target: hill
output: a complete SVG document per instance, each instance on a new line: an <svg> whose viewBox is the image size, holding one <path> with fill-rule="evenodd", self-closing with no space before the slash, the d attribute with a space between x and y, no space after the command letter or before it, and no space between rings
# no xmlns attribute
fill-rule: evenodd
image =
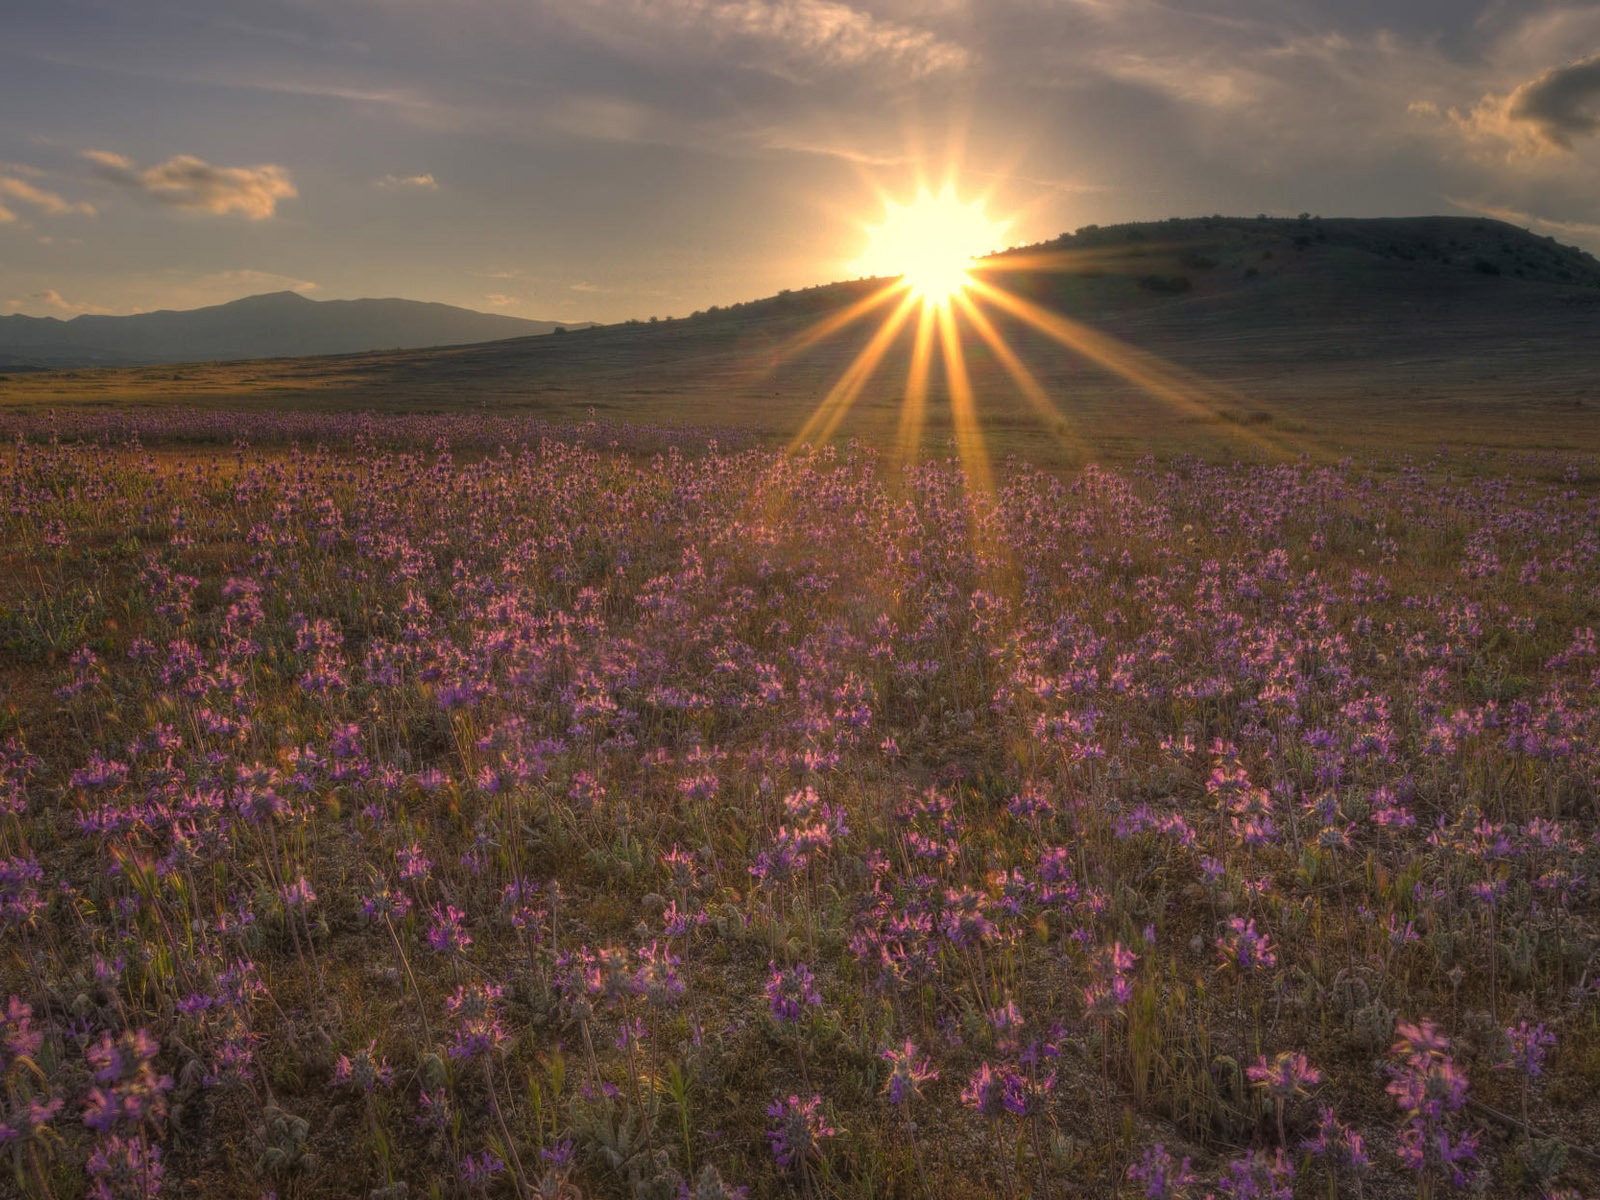
<svg viewBox="0 0 1600 1200"><path fill-rule="evenodd" d="M1557 446L1594 442L1600 371L1600 263L1581 251L1494 220L1477 218L1269 219L1212 217L1089 229L987 259L978 274L991 285L1100 337L1120 362L1056 340L990 304L982 306L994 330L1034 378L1053 413L1043 417L1018 389L1004 361L962 317L964 358L978 396L985 435L996 452L1035 450L1042 428L1069 456L1136 454L1156 440L1220 447L1246 426L1255 440L1328 447L1385 439L1395 433ZM818 329L885 283L858 279L656 322L633 322L481 345L183 369L102 371L18 377L0 385L0 405L38 407L83 403L166 403L406 410L487 409L581 419L589 411L621 418L743 426L780 439L798 432L880 326L876 314L816 340ZM894 445L905 402L915 320L892 342L836 433ZM947 379L935 354L929 389L926 436L933 445L953 434Z"/></svg>
<svg viewBox="0 0 1600 1200"><path fill-rule="evenodd" d="M559 323L488 314L442 304L393 299L315 301L288 290L192 310L168 310L124 316L81 315L67 320L16 315L0 317L0 370L25 370L318 355L481 342L512 337L547 334Z"/></svg>

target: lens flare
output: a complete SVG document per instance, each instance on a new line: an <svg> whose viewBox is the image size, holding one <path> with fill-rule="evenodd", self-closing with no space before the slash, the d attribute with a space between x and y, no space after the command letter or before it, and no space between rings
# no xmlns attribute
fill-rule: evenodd
<svg viewBox="0 0 1600 1200"><path fill-rule="evenodd" d="M864 276L899 276L917 298L927 304L941 305L968 286L969 272L977 258L1003 246L1010 221L989 218L981 199L969 202L959 200L952 184L946 184L937 194L923 187L911 202L903 204L886 199L884 221L867 229L868 247L852 267Z"/></svg>

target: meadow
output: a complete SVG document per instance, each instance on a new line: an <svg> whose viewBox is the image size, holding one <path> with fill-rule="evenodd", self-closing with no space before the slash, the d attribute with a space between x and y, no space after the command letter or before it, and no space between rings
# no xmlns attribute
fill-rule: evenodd
<svg viewBox="0 0 1600 1200"><path fill-rule="evenodd" d="M1589 1196L1600 1190L1600 819L1600 459L1586 449L1366 446L1356 456L1132 457L1109 464L999 464L990 488L951 455L904 463L859 442L786 453L739 432L511 417L198 412L172 407L136 414L4 415L0 492L0 1191L31 1197L927 1197Z"/></svg>

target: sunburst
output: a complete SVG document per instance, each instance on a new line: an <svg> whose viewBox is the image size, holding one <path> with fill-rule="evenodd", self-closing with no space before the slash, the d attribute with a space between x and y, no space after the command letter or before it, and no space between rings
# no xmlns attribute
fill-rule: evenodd
<svg viewBox="0 0 1600 1200"><path fill-rule="evenodd" d="M1104 251L1045 251L984 257L1003 247L1014 220L988 214L985 199L962 199L950 181L936 191L924 186L907 202L884 197L882 220L863 227L868 245L852 266L861 275L887 279L882 286L797 336L779 357L799 352L877 313L879 324L791 441L791 449L832 439L891 349L910 329L912 346L895 450L903 461L917 457L921 445L930 384L937 368L948 393L956 448L972 488L990 491L993 478L980 418L980 402L967 369L962 340L971 335L1010 380L1050 434L1075 445L1074 422L1005 340L1001 321L1042 334L1075 357L1117 377L1193 419L1211 417L1241 397L1167 361L1003 287L1006 274L1084 270L1101 264ZM1270 435L1235 428L1229 432L1266 449L1283 450Z"/></svg>
<svg viewBox="0 0 1600 1200"><path fill-rule="evenodd" d="M944 304L967 287L974 262L981 256L1002 247L1011 221L988 216L982 199L964 202L958 198L953 184L946 183L936 194L924 186L908 204L886 199L883 221L866 229L869 245L853 266L860 274L871 276L898 276L916 298L926 304Z"/></svg>

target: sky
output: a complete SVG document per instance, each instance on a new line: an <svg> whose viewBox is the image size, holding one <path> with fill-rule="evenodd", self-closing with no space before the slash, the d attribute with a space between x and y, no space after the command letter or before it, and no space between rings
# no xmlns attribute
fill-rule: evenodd
<svg viewBox="0 0 1600 1200"><path fill-rule="evenodd" d="M850 277L887 199L946 182L1006 220L1008 244L1039 242L1085 225L1216 213L1349 216L1485 213L1600 252L1600 3L1481 0L162 0L0 0L0 312L55 316L186 308L287 288L318 299L397 295L540 319L609 321L675 315Z"/></svg>

